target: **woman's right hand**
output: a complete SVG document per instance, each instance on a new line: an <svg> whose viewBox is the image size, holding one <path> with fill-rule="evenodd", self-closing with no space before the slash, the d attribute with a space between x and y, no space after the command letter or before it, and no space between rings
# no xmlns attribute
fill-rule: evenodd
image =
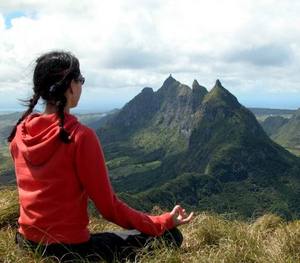
<svg viewBox="0 0 300 263"><path fill-rule="evenodd" d="M176 205L170 213L173 219L174 225L175 227L180 225L188 223L193 219L194 213L195 212L192 212L188 215L185 210L180 205Z"/></svg>

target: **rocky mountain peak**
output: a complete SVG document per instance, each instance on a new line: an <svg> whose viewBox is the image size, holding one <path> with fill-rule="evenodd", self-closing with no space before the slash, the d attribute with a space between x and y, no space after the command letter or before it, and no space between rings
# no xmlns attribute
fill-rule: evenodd
<svg viewBox="0 0 300 263"><path fill-rule="evenodd" d="M201 87L196 79L195 78L192 84L192 88L195 89Z"/></svg>
<svg viewBox="0 0 300 263"><path fill-rule="evenodd" d="M141 91L141 93L146 94L150 94L154 93L153 89L150 87L146 87L142 89L144 90Z"/></svg>
<svg viewBox="0 0 300 263"><path fill-rule="evenodd" d="M205 97L203 101L205 103L213 104L215 107L222 106L238 107L239 108L241 106L238 101L237 98L226 89L222 86L221 82L217 78L217 80L214 86L210 91Z"/></svg>
<svg viewBox="0 0 300 263"><path fill-rule="evenodd" d="M219 79L217 79L215 85L217 87L223 88L223 87Z"/></svg>
<svg viewBox="0 0 300 263"><path fill-rule="evenodd" d="M176 79L172 77L172 74L170 74L168 78L163 82L162 88L165 87L173 86L173 85L177 83L179 84L179 83Z"/></svg>
<svg viewBox="0 0 300 263"><path fill-rule="evenodd" d="M197 92L205 95L206 94L208 93L207 89L205 87L200 85L196 79L193 81L192 88L193 92Z"/></svg>
<svg viewBox="0 0 300 263"><path fill-rule="evenodd" d="M193 112L197 110L200 106L202 102L204 97L208 92L206 88L200 85L199 84L197 80L196 79L193 81L192 88L192 106Z"/></svg>

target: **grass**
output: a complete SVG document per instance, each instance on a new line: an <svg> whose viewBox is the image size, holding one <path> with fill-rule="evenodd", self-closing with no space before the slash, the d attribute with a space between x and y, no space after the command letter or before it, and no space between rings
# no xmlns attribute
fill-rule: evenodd
<svg viewBox="0 0 300 263"><path fill-rule="evenodd" d="M0 188L0 228L7 226L12 226L14 225L19 214L18 211L19 206L17 197L17 193L15 187L7 187L3 188Z"/></svg>
<svg viewBox="0 0 300 263"><path fill-rule="evenodd" d="M230 220L220 215L202 212L197 214L191 223L180 227L185 239L181 248L176 250L165 247L158 248L151 252L141 251L136 262L160 262L173 263L182 262L225 263L293 263L300 262L300 220L288 222L277 216L268 214L251 221ZM57 262L52 259L42 258L37 254L25 252L18 249L14 242L14 237L16 229L14 223L17 219L18 215L18 208L16 200L16 191L12 188L8 189L2 189L0 192L0 221L1 225L0 234L0 262L20 262L25 263ZM92 217L90 223L89 228L91 232L98 232L116 230L120 228L97 217Z"/></svg>

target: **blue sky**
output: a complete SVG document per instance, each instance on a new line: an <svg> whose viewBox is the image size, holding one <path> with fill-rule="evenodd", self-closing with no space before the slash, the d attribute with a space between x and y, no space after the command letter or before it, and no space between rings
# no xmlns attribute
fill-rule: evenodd
<svg viewBox="0 0 300 263"><path fill-rule="evenodd" d="M122 106L148 85L157 91L170 73L179 81L190 86L195 79L209 90L213 87L216 79L220 79L224 87L234 94L242 104L249 107L300 108L300 17L300 2L295 0L233 0L223 1L185 0L167 0L163 1L153 0L113 0L109 1L87 0L46 1L30 0L13 0L0 2L0 110L20 108L17 98L22 99L32 96L31 81L35 58L44 52L55 49L71 50L80 60L82 73L87 77L78 110L107 110Z"/></svg>
<svg viewBox="0 0 300 263"><path fill-rule="evenodd" d="M24 12L16 10L16 11L9 12L8 14L4 14L5 26L6 29L10 29L12 26L11 20L12 21L14 19L22 17L26 17L26 14Z"/></svg>

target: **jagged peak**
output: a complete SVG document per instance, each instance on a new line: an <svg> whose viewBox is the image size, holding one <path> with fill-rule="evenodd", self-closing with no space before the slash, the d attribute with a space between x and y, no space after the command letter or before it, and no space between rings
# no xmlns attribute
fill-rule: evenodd
<svg viewBox="0 0 300 263"><path fill-rule="evenodd" d="M181 83L172 77L171 73L168 78L164 81L162 87L157 90L157 94L168 94L168 96L174 94L172 95L176 95L180 85L181 85Z"/></svg>
<svg viewBox="0 0 300 263"><path fill-rule="evenodd" d="M228 95L233 96L227 89L223 87L219 79L217 79L214 86L210 92L211 93L217 93L224 94Z"/></svg>
<svg viewBox="0 0 300 263"><path fill-rule="evenodd" d="M138 101L144 100L152 96L154 93L153 89L150 87L144 87L140 93L139 93L128 102L127 102L125 106L127 107L137 102Z"/></svg>
<svg viewBox="0 0 300 263"><path fill-rule="evenodd" d="M140 92L143 93L154 93L153 89L150 87L144 87L142 91Z"/></svg>
<svg viewBox="0 0 300 263"><path fill-rule="evenodd" d="M217 79L215 84L215 88L216 87L224 88L221 83L219 79Z"/></svg>
<svg viewBox="0 0 300 263"><path fill-rule="evenodd" d="M192 88L194 89L195 88L201 87L200 86L197 80L195 78L192 84Z"/></svg>
<svg viewBox="0 0 300 263"><path fill-rule="evenodd" d="M216 102L217 101L223 105L228 105L241 107L236 97L225 88L222 85L219 79L217 79L215 85L205 97L203 102L206 103L212 101Z"/></svg>
<svg viewBox="0 0 300 263"><path fill-rule="evenodd" d="M207 93L208 93L207 89L203 86L200 85L196 79L194 79L192 86L193 91L197 90L204 91L202 92L206 94Z"/></svg>
<svg viewBox="0 0 300 263"><path fill-rule="evenodd" d="M170 74L168 78L164 81L163 86L168 86L172 84L173 83L178 82L174 77L173 79L172 74Z"/></svg>

